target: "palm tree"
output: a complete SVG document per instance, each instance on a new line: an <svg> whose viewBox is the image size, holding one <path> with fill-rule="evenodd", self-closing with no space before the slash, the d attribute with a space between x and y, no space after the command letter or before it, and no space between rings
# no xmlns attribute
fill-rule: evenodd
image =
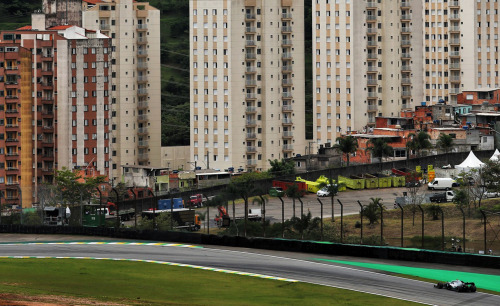
<svg viewBox="0 0 500 306"><path fill-rule="evenodd" d="M296 216L295 211L295 199L302 197L303 193L299 189L297 184L296 183L289 185L285 192L286 196L290 198L292 198L293 204L293 217L295 217Z"/></svg>
<svg viewBox="0 0 500 306"><path fill-rule="evenodd" d="M387 157L392 156L394 151L392 147L388 145L387 140L383 138L372 138L366 143L370 146L366 148L366 151L368 151L371 153L372 157L379 157L380 159L380 167L382 167L382 162L384 157Z"/></svg>
<svg viewBox="0 0 500 306"><path fill-rule="evenodd" d="M346 155L347 165L348 167L350 162L350 158L349 154L355 153L356 152L358 148L358 144L357 139L352 136L348 135L350 136L343 137L339 137L336 139L337 143L332 147L339 152L341 152Z"/></svg>
<svg viewBox="0 0 500 306"><path fill-rule="evenodd" d="M412 133L408 135L411 140L408 141L406 145L408 149L413 150L417 152L417 157L420 157L421 151L424 150L432 148L432 143L428 140L430 139L430 135L423 131L421 131L416 134Z"/></svg>
<svg viewBox="0 0 500 306"><path fill-rule="evenodd" d="M439 137L437 142L437 146L441 148L445 151L446 157L446 162L448 165L449 161L449 158L448 153L454 145L453 138L448 134L441 133Z"/></svg>

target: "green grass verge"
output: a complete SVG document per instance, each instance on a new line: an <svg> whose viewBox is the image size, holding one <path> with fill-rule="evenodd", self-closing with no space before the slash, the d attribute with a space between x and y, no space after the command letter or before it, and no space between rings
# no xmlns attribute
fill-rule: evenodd
<svg viewBox="0 0 500 306"><path fill-rule="evenodd" d="M435 282L439 281L442 282L446 282L458 279L467 282L474 282L479 290L484 290L490 292L500 293L500 275L495 275L475 273L450 270L413 267L398 265L381 264L350 261L344 261L334 260L315 258L314 260L324 261L373 269L395 273L399 276L407 275L421 278Z"/></svg>
<svg viewBox="0 0 500 306"><path fill-rule="evenodd" d="M130 304L134 303L155 305L164 304L187 305L261 305L266 304L309 305L323 305L331 303L338 305L398 305L411 304L404 301L346 290L303 283L291 283L185 268L159 265L150 263L105 261L81 259L77 260L65 259L1 259L0 264L2 279L0 283L0 293L11 293L31 296L56 295L78 298L88 298L104 302L118 302Z"/></svg>

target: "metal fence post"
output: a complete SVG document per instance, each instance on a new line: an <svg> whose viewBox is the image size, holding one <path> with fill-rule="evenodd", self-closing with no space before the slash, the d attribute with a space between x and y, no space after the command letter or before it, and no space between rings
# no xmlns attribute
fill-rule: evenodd
<svg viewBox="0 0 500 306"><path fill-rule="evenodd" d="M465 213L462 207L459 207L460 211L462 212L463 220L463 252L466 252L466 248L465 233L466 222L465 221Z"/></svg>
<svg viewBox="0 0 500 306"><path fill-rule="evenodd" d="M358 199L357 203L359 204L360 208L360 217L361 221L360 225L361 231L360 244L363 244L363 206Z"/></svg>
<svg viewBox="0 0 500 306"><path fill-rule="evenodd" d="M397 205L401 210L401 245L402 249L404 246L404 222L403 224L404 216L404 211L402 206L398 203L396 203Z"/></svg>
<svg viewBox="0 0 500 306"><path fill-rule="evenodd" d="M282 238L284 238L284 225L285 227L284 222L284 202L282 198L280 197L278 197L280 200L282 204Z"/></svg>
<svg viewBox="0 0 500 306"><path fill-rule="evenodd" d="M340 242L343 243L343 233L344 235L343 230L343 205L339 199L337 199L337 200L341 207L341 229Z"/></svg>
<svg viewBox="0 0 500 306"><path fill-rule="evenodd" d="M419 208L421 212L422 216L422 223L421 227L422 231L421 237L422 235L421 248L424 249L424 212L421 206L422 205L417 205Z"/></svg>
<svg viewBox="0 0 500 306"><path fill-rule="evenodd" d="M323 204L319 198L317 198L318 202L320 203L321 211L320 223L321 233L321 240L323 240Z"/></svg>
<svg viewBox="0 0 500 306"><path fill-rule="evenodd" d="M380 212L381 218L381 231L380 229L381 234L380 241L380 245L383 245L383 205L379 203L377 203L381 210Z"/></svg>

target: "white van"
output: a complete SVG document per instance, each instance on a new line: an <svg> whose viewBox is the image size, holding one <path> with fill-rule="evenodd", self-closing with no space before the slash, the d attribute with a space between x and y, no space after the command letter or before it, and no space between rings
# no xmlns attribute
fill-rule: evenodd
<svg viewBox="0 0 500 306"><path fill-rule="evenodd" d="M428 183L428 189L431 190L437 190L439 189L444 190L448 190L454 187L458 186L458 184L454 179L450 178L435 178L434 180Z"/></svg>

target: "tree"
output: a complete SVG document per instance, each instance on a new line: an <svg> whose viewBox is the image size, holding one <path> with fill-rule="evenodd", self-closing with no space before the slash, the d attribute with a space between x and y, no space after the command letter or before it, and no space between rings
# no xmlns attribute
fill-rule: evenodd
<svg viewBox="0 0 500 306"><path fill-rule="evenodd" d="M283 159L280 161L276 159L274 160L268 160L271 166L271 167L268 171L268 173L274 176L292 175L295 174L295 166L293 160L290 159L288 160Z"/></svg>
<svg viewBox="0 0 500 306"><path fill-rule="evenodd" d="M408 135L410 139L407 143L406 145L408 149L412 150L417 152L417 157L420 157L422 151L425 150L432 148L432 145L429 139L430 139L430 135L423 131L421 131L416 134L415 133L411 133Z"/></svg>
<svg viewBox="0 0 500 306"><path fill-rule="evenodd" d="M392 147L388 145L387 140L382 138L372 138L367 142L368 148L367 146L366 151L370 152L372 156L372 157L376 157L380 158L380 165L382 168L382 162L384 157L388 157L393 155L394 151Z"/></svg>
<svg viewBox="0 0 500 306"><path fill-rule="evenodd" d="M254 182L255 182L256 178L260 177L259 173L252 172L250 173L245 173L238 177L233 180L235 189L234 192L240 196L244 201L244 207L245 211L244 218L244 236L247 237L248 210L248 206L249 198L255 194L259 194Z"/></svg>
<svg viewBox="0 0 500 306"><path fill-rule="evenodd" d="M428 215L433 219L431 220L439 220L439 215L441 211L441 209L439 205L435 204L431 204L431 205L426 206L426 211Z"/></svg>
<svg viewBox="0 0 500 306"><path fill-rule="evenodd" d="M451 151L451 150L454 145L453 138L448 134L441 133L439 137L437 142L437 146L444 150L444 151L446 155L446 162L448 165L449 161L448 152Z"/></svg>
<svg viewBox="0 0 500 306"><path fill-rule="evenodd" d="M425 197L425 193L421 192L420 175L417 171L413 171L405 176L405 181L407 189L407 202L410 210L412 214L412 225L415 226L415 215L418 209L418 207L423 201Z"/></svg>
<svg viewBox="0 0 500 306"><path fill-rule="evenodd" d="M297 184L296 183L292 183L286 190L285 193L287 197L292 198L293 206L293 217L296 217L295 208L295 199L297 199L303 196L303 194L299 189Z"/></svg>
<svg viewBox="0 0 500 306"><path fill-rule="evenodd" d="M370 198L370 203L364 208L362 212L363 216L367 218L369 220L369 224L371 225L378 221L380 214L380 209L379 205L382 200L381 198Z"/></svg>
<svg viewBox="0 0 500 306"><path fill-rule="evenodd" d="M354 153L356 152L358 148L358 144L357 139L352 136L348 135L350 136L342 137L338 137L336 140L337 142L333 147L336 151L341 152L346 155L347 165L348 167L350 163L350 154Z"/></svg>

